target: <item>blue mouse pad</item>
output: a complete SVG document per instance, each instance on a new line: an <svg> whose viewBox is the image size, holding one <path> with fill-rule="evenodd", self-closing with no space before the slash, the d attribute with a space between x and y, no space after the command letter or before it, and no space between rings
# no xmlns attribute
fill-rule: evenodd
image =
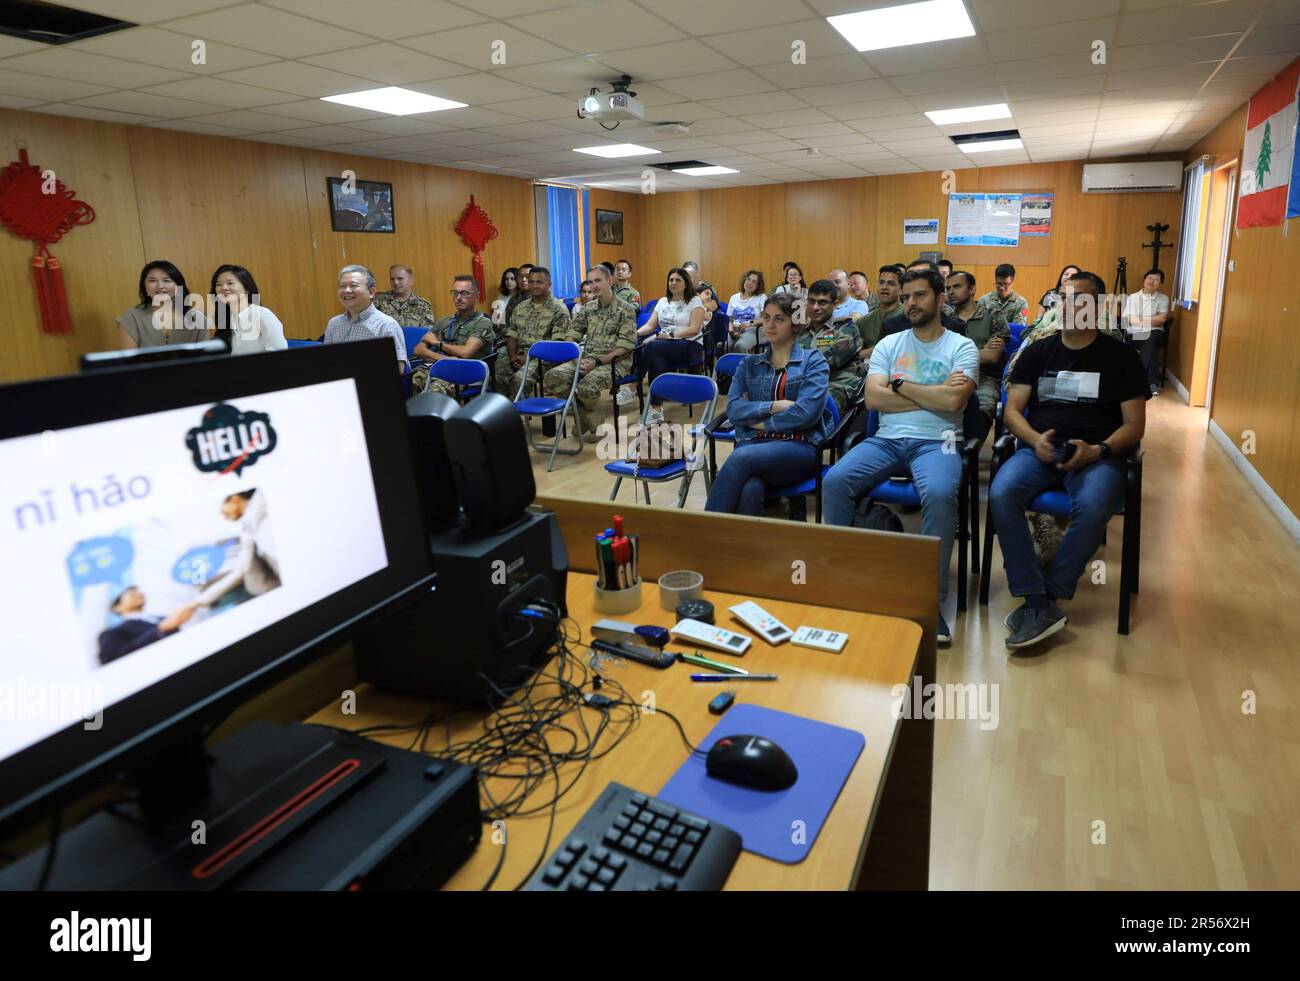
<svg viewBox="0 0 1300 981"><path fill-rule="evenodd" d="M753 790L708 776L704 757L690 756L657 795L661 799L731 828L741 835L744 849L786 864L800 863L808 854L865 744L865 737L858 732L763 707L741 703L727 712L699 746L706 753L719 739L742 734L762 736L777 744L790 756L799 774L793 786L777 792Z"/></svg>

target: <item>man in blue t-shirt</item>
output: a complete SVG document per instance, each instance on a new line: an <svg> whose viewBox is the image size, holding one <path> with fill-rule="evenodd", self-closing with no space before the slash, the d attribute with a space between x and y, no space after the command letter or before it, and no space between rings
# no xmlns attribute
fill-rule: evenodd
<svg viewBox="0 0 1300 981"><path fill-rule="evenodd" d="M827 524L851 525L857 500L880 482L894 476L911 476L922 503L922 533L940 538L939 601L942 606L948 591L948 572L956 530L962 461L960 450L963 410L975 390L980 355L972 341L943 327L939 309L946 294L944 281L935 269L917 269L903 275L901 301L911 329L882 338L872 351L865 388L866 406L881 413L878 433L858 444L831 468L823 483L824 514ZM951 633L941 611L938 620L939 641L951 642Z"/></svg>
<svg viewBox="0 0 1300 981"><path fill-rule="evenodd" d="M1104 282L1093 272L1078 272L1062 288L1057 307L1062 316L1062 330L1023 349L1010 374L1004 417L1006 428L1017 438L1019 449L998 470L990 488L990 510L1003 556L1010 592L1025 602L1006 618L1008 650L1027 648L1063 628L1068 620L1055 601L1071 598L1086 564L1099 547L1109 518L1119 510L1124 491L1123 457L1137 446L1145 429L1146 378L1139 355L1120 340L1097 330L1098 305L1104 301ZM1024 515L1028 504L1042 491L1062 482L1071 502L1071 523L1049 568L1040 571Z"/></svg>

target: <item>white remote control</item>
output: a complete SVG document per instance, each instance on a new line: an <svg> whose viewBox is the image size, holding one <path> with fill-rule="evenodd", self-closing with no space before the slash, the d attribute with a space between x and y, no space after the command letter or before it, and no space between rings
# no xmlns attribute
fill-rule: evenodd
<svg viewBox="0 0 1300 981"><path fill-rule="evenodd" d="M794 645L837 653L841 652L847 643L848 635L844 633L820 629L802 625L793 635L792 641Z"/></svg>
<svg viewBox="0 0 1300 981"><path fill-rule="evenodd" d="M670 630L674 637L691 641L698 645L724 651L731 654L743 655L752 642L749 637L692 619L683 619Z"/></svg>
<svg viewBox="0 0 1300 981"><path fill-rule="evenodd" d="M760 606L752 601L747 601L729 608L731 613L747 627L773 645L778 645L791 639L792 631Z"/></svg>

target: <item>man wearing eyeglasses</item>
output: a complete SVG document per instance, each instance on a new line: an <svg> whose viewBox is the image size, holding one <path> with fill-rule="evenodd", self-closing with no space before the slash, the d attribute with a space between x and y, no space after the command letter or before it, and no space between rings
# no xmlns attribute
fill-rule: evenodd
<svg viewBox="0 0 1300 981"><path fill-rule="evenodd" d="M528 348L536 341L562 337L569 327L570 315L565 304L551 295L551 273L543 266L532 266L527 281L528 299L519 303L510 313L506 336L507 349L497 355L495 370L498 392L513 399L520 385L519 373L525 365ZM530 375L535 375L535 364L530 370ZM537 378L531 377L530 384Z"/></svg>
<svg viewBox="0 0 1300 981"><path fill-rule="evenodd" d="M438 321L416 346L414 354L427 362L412 373L412 391L418 393L427 389L451 396L455 394L455 385L443 379L428 380L430 363L450 358L471 359L485 359L490 356L495 339L495 330L489 318L477 310L478 289L476 281L469 274L455 277L450 291L455 313Z"/></svg>
<svg viewBox="0 0 1300 981"><path fill-rule="evenodd" d="M393 318L402 327L432 326L435 322L434 310L430 301L413 292L413 272L409 266L393 265L389 270L391 289L375 294L374 304L379 311Z"/></svg>

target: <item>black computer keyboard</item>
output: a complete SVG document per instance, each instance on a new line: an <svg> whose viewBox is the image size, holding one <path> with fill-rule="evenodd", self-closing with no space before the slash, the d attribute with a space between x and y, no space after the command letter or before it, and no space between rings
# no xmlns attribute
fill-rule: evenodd
<svg viewBox="0 0 1300 981"><path fill-rule="evenodd" d="M527 885L527 890L618 891L657 890L713 891L722 888L741 850L741 837L732 830L612 781L563 843Z"/></svg>

